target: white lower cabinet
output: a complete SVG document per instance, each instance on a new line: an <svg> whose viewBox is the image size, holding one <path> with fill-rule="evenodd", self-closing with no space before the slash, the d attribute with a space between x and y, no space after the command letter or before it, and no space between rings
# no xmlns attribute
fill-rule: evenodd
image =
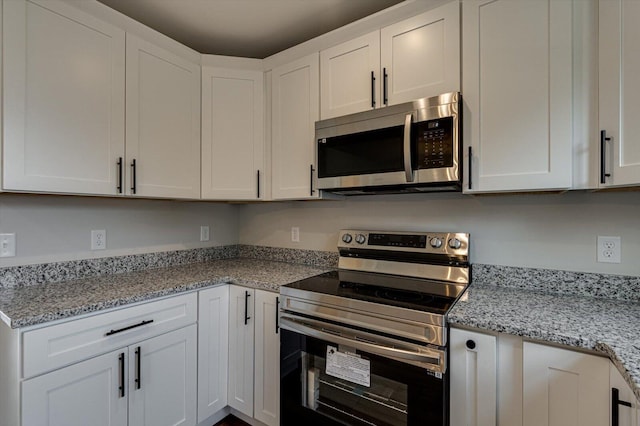
<svg viewBox="0 0 640 426"><path fill-rule="evenodd" d="M279 306L279 294L256 289L255 312L255 351L254 418L270 426L279 426L280 392L280 356L278 310Z"/></svg>
<svg viewBox="0 0 640 426"><path fill-rule="evenodd" d="M478 426L482 425L523 426L638 426L638 402L632 390L614 365L606 358L570 349L524 341L521 337L499 333L488 333L451 328L450 336L451 426ZM617 389L619 404L614 404L614 389ZM613 422L617 405L618 420Z"/></svg>
<svg viewBox="0 0 640 426"><path fill-rule="evenodd" d="M110 426L125 425L182 426L195 425L196 401L196 324L155 337L131 346L103 355L24 381L22 385L22 426L74 426L99 425Z"/></svg>
<svg viewBox="0 0 640 426"><path fill-rule="evenodd" d="M253 417L254 364L254 308L255 290L241 286L229 285L230 302L229 307L229 365L228 390L228 402L229 406L248 416Z"/></svg>

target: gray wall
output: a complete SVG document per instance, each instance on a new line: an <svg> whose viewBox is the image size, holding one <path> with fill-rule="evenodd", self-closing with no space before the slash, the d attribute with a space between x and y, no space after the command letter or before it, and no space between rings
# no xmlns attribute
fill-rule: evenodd
<svg viewBox="0 0 640 426"><path fill-rule="evenodd" d="M219 203L193 202L59 196L0 194L0 233L16 233L17 243L17 257L0 259L0 267L24 264L171 250L234 244L238 242L237 206ZM107 233L107 250L90 251L90 233L91 229L105 229ZM201 225L208 225L210 229L210 242L199 242Z"/></svg>
<svg viewBox="0 0 640 426"><path fill-rule="evenodd" d="M273 246L336 251L337 230L349 228L410 231L408 230L461 231L471 233L472 262L479 263L630 275L640 275L640 192L593 193L585 192L572 192L561 194L545 194L466 196L459 194L423 194L353 197L338 201L310 201L244 205L240 207L240 243ZM596 239L598 235L622 237L622 264L596 263ZM292 226L300 227L300 243L291 243L290 230Z"/></svg>

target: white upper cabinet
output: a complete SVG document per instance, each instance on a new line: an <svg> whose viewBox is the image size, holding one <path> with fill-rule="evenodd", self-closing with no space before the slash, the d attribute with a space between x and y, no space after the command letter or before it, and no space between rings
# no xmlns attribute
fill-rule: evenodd
<svg viewBox="0 0 640 426"><path fill-rule="evenodd" d="M127 192L133 195L153 197L200 198L200 66L148 42L128 34L127 38L126 119L126 167L129 172Z"/></svg>
<svg viewBox="0 0 640 426"><path fill-rule="evenodd" d="M460 90L460 5L455 1L445 5L325 50L320 52L321 82L321 118L325 119L414 100L419 98L438 95L442 93Z"/></svg>
<svg viewBox="0 0 640 426"><path fill-rule="evenodd" d="M564 189L572 186L572 2L563 0L470 0L463 2L462 77L465 157L464 192L520 191Z"/></svg>
<svg viewBox="0 0 640 426"><path fill-rule="evenodd" d="M301 199L318 198L319 191L314 188L315 156L315 123L319 118L319 55L315 53L298 60L272 69L272 198L277 199Z"/></svg>
<svg viewBox="0 0 640 426"><path fill-rule="evenodd" d="M3 139L3 189L25 191L84 193L114 195L118 193L118 159L124 157L124 126L125 32L58 1L13 0L3 2L3 89L4 132Z"/></svg>
<svg viewBox="0 0 640 426"><path fill-rule="evenodd" d="M449 92L460 91L460 6L457 0L443 6L381 29L381 69L382 87L381 100L383 105L392 105Z"/></svg>
<svg viewBox="0 0 640 426"><path fill-rule="evenodd" d="M633 0L604 0L599 2L599 104L600 130L604 131L600 155L603 156L599 176L600 187L636 185L640 184L640 106L640 56L638 49L640 42L640 2Z"/></svg>
<svg viewBox="0 0 640 426"><path fill-rule="evenodd" d="M321 84L321 118L324 119L367 110L379 106L380 94L380 32L376 31L365 35L320 52Z"/></svg>
<svg viewBox="0 0 640 426"><path fill-rule="evenodd" d="M264 133L264 78L262 71L235 70L219 68L203 68L202 73L202 198L207 199L242 200L264 199L265 189Z"/></svg>

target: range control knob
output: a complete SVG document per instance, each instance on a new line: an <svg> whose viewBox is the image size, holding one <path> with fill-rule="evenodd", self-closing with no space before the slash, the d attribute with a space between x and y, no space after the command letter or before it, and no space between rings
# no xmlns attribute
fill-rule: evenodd
<svg viewBox="0 0 640 426"><path fill-rule="evenodd" d="M430 243L431 247L436 248L440 248L442 245L442 241L441 239L437 237L433 237L430 241Z"/></svg>
<svg viewBox="0 0 640 426"><path fill-rule="evenodd" d="M347 233L342 236L342 240L343 242L348 244L351 243L352 239L353 239L351 234Z"/></svg>
<svg viewBox="0 0 640 426"><path fill-rule="evenodd" d="M355 238L355 241L359 244L364 244L366 241L366 237L362 234L357 234Z"/></svg>
<svg viewBox="0 0 640 426"><path fill-rule="evenodd" d="M461 242L459 239L455 238L451 238L448 242L448 246L452 249L459 249L461 246Z"/></svg>

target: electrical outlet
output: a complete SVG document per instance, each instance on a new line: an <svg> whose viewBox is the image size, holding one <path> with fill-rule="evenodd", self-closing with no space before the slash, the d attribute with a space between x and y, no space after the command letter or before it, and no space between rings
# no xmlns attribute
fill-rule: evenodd
<svg viewBox="0 0 640 426"><path fill-rule="evenodd" d="M15 232L11 234L0 234L0 257L14 257L16 254L16 237Z"/></svg>
<svg viewBox="0 0 640 426"><path fill-rule="evenodd" d="M621 237L617 236L597 236L597 261L603 263L621 263Z"/></svg>
<svg viewBox="0 0 640 426"><path fill-rule="evenodd" d="M106 249L106 230L91 230L91 250L102 250Z"/></svg>
<svg viewBox="0 0 640 426"><path fill-rule="evenodd" d="M299 231L300 231L299 227L292 227L291 230L291 241L294 242L300 242L300 236Z"/></svg>
<svg viewBox="0 0 640 426"><path fill-rule="evenodd" d="M209 226L201 226L200 229L200 241L204 242L205 241L209 241L210 239L210 233Z"/></svg>

